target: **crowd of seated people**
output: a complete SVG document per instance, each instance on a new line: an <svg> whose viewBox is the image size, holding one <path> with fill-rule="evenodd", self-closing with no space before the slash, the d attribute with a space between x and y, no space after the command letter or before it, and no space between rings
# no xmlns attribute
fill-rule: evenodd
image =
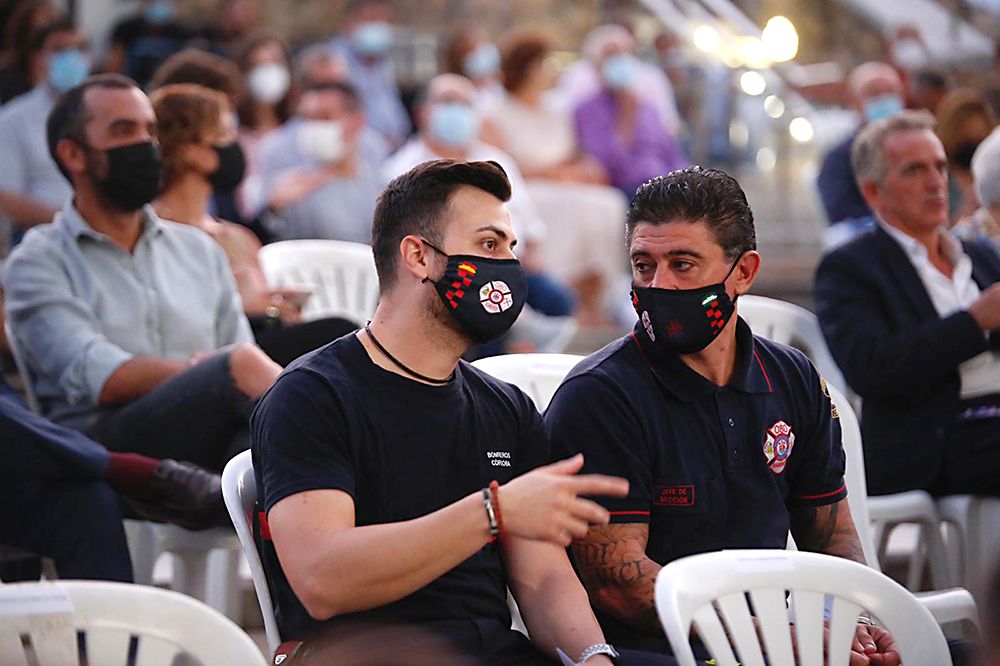
<svg viewBox="0 0 1000 666"><path fill-rule="evenodd" d="M121 515L173 522L195 530L226 524L218 475L234 454L252 448L261 500L261 532L282 630L297 640L348 622L422 623L463 653L542 663L562 648L591 663L660 663L668 650L650 599L656 574L670 559L730 547L782 547L790 530L803 549L864 562L846 498L839 422L822 378L799 352L756 337L736 314L760 267L753 213L738 182L722 171L689 166L678 135L683 125L664 66L642 60L636 37L625 25L597 26L569 65L550 34L518 29L499 36L468 24L443 37L441 70L404 102L394 71L395 11L387 0L347 2L336 35L294 47L269 29L251 0L225 2L219 25L197 30L179 19L175 1L147 0L99 47L55 8L40 0L15 11L0 72L0 215L5 223L2 313L40 409L33 414L3 385L0 406L15 482L0 499L5 512L33 510L32 531L0 521L0 542L54 557L65 575L130 580ZM848 88L865 124L828 158L819 183L855 238L824 258L816 278L817 311L834 356L866 405L862 426L884 449L866 454L871 489L996 494L1000 406L995 334L1000 327L999 149L994 113L976 89L953 89L934 104L938 119L904 110L905 81L889 64L867 63L852 74ZM381 297L371 321L301 318L309 289L268 285L258 254L267 243L306 239L371 245ZM525 394L465 363L475 356L537 347L517 334L533 320L635 328L575 368L543 417ZM853 645L856 663L899 664L893 636L863 616ZM521 604L532 640L509 633L507 587ZM91 520L61 531L59 515L72 505ZM928 441L904 466L906 442L919 435ZM910 431L899 424L915 409L924 416ZM81 531L102 535L99 548L85 547ZM710 443L714 456L685 446L691 439ZM415 545L402 556L388 556L403 538ZM689 504L663 499L690 488ZM928 347L950 350L920 364Z"/></svg>

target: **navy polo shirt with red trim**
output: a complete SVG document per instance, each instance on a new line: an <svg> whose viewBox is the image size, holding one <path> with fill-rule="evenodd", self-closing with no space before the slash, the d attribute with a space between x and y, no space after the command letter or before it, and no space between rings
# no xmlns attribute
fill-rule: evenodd
<svg viewBox="0 0 1000 666"><path fill-rule="evenodd" d="M586 471L623 476L631 482L626 498L594 498L609 510L614 523L649 523L648 557L661 564L692 554L730 548L786 548L790 506L823 505L846 498L845 463L839 424L821 378L807 358L797 350L752 335L748 325L741 318L736 329L737 358L731 382L720 388L684 364L677 355L657 354L641 329L612 343L581 362L558 389L544 417L554 456L558 459L583 451Z"/></svg>

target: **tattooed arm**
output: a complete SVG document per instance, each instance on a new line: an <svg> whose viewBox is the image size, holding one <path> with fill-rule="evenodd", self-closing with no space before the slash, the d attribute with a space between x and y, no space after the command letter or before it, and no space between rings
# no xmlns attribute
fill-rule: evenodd
<svg viewBox="0 0 1000 666"><path fill-rule="evenodd" d="M827 554L866 564L864 552L853 521L846 498L834 503L816 507L798 507L790 510L791 531L797 545L802 550Z"/></svg>
<svg viewBox="0 0 1000 666"><path fill-rule="evenodd" d="M645 551L648 539L648 523L622 523L599 526L592 526L585 538L575 540L572 547L577 564L592 603L596 607L633 626L647 630L661 631L661 626L656 614L654 599L654 583L661 566L646 556Z"/></svg>

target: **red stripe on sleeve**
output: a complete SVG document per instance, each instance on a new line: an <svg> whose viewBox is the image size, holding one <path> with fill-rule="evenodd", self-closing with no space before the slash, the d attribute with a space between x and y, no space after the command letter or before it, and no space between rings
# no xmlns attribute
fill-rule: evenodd
<svg viewBox="0 0 1000 666"><path fill-rule="evenodd" d="M649 511L613 511L608 513L611 516L634 515L640 515L647 516L651 515Z"/></svg>
<svg viewBox="0 0 1000 666"><path fill-rule="evenodd" d="M835 490L830 492L820 494L812 495L800 495L795 497L796 499L805 500L813 500L822 499L834 496L846 490L846 481L842 486Z"/></svg>

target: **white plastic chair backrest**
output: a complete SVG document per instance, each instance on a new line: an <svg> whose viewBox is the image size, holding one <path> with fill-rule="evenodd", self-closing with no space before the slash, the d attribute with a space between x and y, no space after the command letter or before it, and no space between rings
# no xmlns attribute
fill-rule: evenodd
<svg viewBox="0 0 1000 666"><path fill-rule="evenodd" d="M872 531L868 507L868 501L861 433L857 418L848 398L835 386L828 383L827 387L839 420L846 463L845 480L848 492L847 499L868 566L877 571L881 571L877 556L877 549Z"/></svg>
<svg viewBox="0 0 1000 666"><path fill-rule="evenodd" d="M719 666L765 666L764 653L770 666L794 666L791 625L793 621L800 666L847 666L858 615L863 609L871 613L893 634L905 664L951 665L945 637L931 615L905 588L870 567L844 559L815 553L775 550L727 550L683 558L667 564L658 574L655 587L656 609L680 666L696 666L689 640L692 623ZM824 661L823 635L826 605L829 609L829 662ZM763 646L753 625L752 616L758 620ZM790 591L790 607L786 602L786 591Z"/></svg>
<svg viewBox="0 0 1000 666"><path fill-rule="evenodd" d="M257 510L257 491L253 468L251 451L247 450L238 454L231 459L224 469L221 478L223 497L247 561L263 618L268 645L272 654L281 642L273 604L257 546L253 535L252 522L253 512Z"/></svg>
<svg viewBox="0 0 1000 666"><path fill-rule="evenodd" d="M513 354L482 358L473 362L474 366L501 380L514 384L531 397L539 411L545 411L556 390L570 370L585 357L569 354Z"/></svg>
<svg viewBox="0 0 1000 666"><path fill-rule="evenodd" d="M238 626L219 612L191 597L172 591L134 584L88 581L59 581L9 584L0 586L0 662L6 666L34 664L41 666L65 666L86 663L104 666L126 666L133 636L137 643L135 666L163 666L172 664L178 655L186 655L202 666L225 664L261 666L267 663L253 640ZM77 632L84 634L86 661L79 660ZM30 643L30 649L22 644L25 636Z"/></svg>
<svg viewBox="0 0 1000 666"><path fill-rule="evenodd" d="M820 373L827 381L843 391L847 391L849 387L828 349L816 316L800 306L776 299L751 295L742 295L737 302L738 314L747 321L754 334L770 340L797 348L808 356Z"/></svg>
<svg viewBox="0 0 1000 666"><path fill-rule="evenodd" d="M274 287L302 284L314 285L316 290L303 308L303 319L307 321L335 316L345 318L359 325L365 324L374 314L378 300L378 280L371 247L364 244L330 240L291 240L264 245L257 254L268 284Z"/></svg>
<svg viewBox="0 0 1000 666"><path fill-rule="evenodd" d="M4 320L5 335L22 384L29 409L37 414L41 414L40 408L40 404L35 393L32 378L26 360L20 353L18 344L8 320Z"/></svg>

